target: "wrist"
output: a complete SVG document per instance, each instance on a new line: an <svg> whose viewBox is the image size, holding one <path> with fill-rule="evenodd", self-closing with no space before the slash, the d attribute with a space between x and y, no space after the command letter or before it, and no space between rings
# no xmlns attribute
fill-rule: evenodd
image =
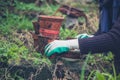
<svg viewBox="0 0 120 80"><path fill-rule="evenodd" d="M68 45L71 50L78 49L79 49L78 39L71 39L73 40L68 40L66 41Z"/></svg>

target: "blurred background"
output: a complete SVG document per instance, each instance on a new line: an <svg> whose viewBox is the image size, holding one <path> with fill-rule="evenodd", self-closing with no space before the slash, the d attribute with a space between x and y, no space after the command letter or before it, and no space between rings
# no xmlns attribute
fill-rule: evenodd
<svg viewBox="0 0 120 80"><path fill-rule="evenodd" d="M63 16L65 20L63 22L61 26L59 37L60 39L73 38L77 35L81 33L85 33L92 34L97 31L99 22L99 8L98 1L96 0L0 0L0 80L52 80L52 75L55 69L55 65L54 61L49 60L47 57L36 51L36 50L33 45L34 45L33 38L31 32L34 32L34 28L32 22L38 20L38 16L40 15L44 15L53 16L54 13L56 17L57 16ZM83 64L79 66L82 67L84 63L85 62L87 62L87 72L92 74L81 75L86 79L84 80L105 80L107 79L103 79L104 75L99 72L109 73L112 64L110 62L113 58L112 52L107 55L101 55L103 54L95 55L90 55L88 61L85 61L86 60L84 56L81 56L81 60L79 62ZM67 19L67 15L60 12L55 13L61 6L62 5L66 5L70 7L81 11L86 15L87 21L87 23L85 17L75 18L75 20L77 20L79 24L76 24L72 25L72 28L66 28L64 29ZM67 80L79 80L80 76L80 71L79 73L74 75L74 74L78 70L66 74L70 74L73 75L72 78ZM106 74L111 76L107 76L113 79L110 80L114 80L112 74ZM78 65L75 65L76 69L77 69ZM108 70L104 69L106 66ZM69 24L69 20L67 24L68 26ZM72 65L69 65L68 70L69 68ZM98 78L102 76L102 78ZM69 62L64 62L67 63ZM85 76L88 75L90 76ZM66 80L68 79L63 79Z"/></svg>

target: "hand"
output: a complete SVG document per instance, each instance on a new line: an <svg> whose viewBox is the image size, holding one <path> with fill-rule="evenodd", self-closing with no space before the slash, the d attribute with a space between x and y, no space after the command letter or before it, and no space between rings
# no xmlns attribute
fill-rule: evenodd
<svg viewBox="0 0 120 80"><path fill-rule="evenodd" d="M45 46L45 55L49 57L50 56L56 53L57 54L61 54L65 52L67 52L74 49L79 49L78 40L79 39L74 39L72 40L54 40L54 41L50 43Z"/></svg>
<svg viewBox="0 0 120 80"><path fill-rule="evenodd" d="M89 35L86 33L82 33L84 34L80 34L76 36L76 38L80 38L81 39L91 37L95 36L93 35Z"/></svg>

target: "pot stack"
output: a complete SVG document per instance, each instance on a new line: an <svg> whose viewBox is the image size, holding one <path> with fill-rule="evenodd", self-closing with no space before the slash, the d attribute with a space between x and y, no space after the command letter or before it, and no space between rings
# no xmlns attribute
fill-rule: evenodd
<svg viewBox="0 0 120 80"><path fill-rule="evenodd" d="M38 16L38 20L31 23L33 23L34 30L35 30L32 34L34 41L34 46L37 52L39 52L43 54L44 52L44 47L50 42L54 40L59 39L60 28L62 23L64 19L63 17L54 16L40 15Z"/></svg>

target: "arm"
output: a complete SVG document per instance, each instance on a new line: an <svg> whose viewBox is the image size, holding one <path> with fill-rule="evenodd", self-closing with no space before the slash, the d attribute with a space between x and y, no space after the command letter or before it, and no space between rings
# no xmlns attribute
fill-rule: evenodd
<svg viewBox="0 0 120 80"><path fill-rule="evenodd" d="M86 53L86 54L90 52L93 53L99 53L109 51L114 51L120 49L120 17L117 22L116 22L114 26L112 26L112 29L108 32L94 37L83 39L79 39L79 45L81 53Z"/></svg>

